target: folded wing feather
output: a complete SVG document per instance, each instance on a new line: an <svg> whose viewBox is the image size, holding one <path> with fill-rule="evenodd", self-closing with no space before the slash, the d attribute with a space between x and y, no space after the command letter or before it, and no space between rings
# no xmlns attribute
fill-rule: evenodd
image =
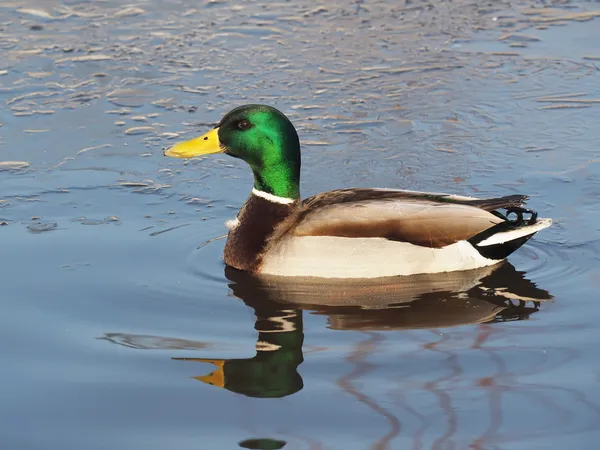
<svg viewBox="0 0 600 450"><path fill-rule="evenodd" d="M524 203L529 197L525 195L511 195L502 197L488 198L478 198L442 193L434 193L404 190L381 188L351 188L349 189L342 189L325 192L305 199L303 203L304 211L307 212L326 206L334 204L363 202L366 201L398 201L405 200L429 202L459 204L477 207L489 211L501 208L522 207Z"/></svg>
<svg viewBox="0 0 600 450"><path fill-rule="evenodd" d="M293 236L379 237L434 248L440 248L472 237L504 220L484 210L466 205L415 202L407 201L386 201L374 202L364 202L336 204L320 208L306 214L293 230Z"/></svg>

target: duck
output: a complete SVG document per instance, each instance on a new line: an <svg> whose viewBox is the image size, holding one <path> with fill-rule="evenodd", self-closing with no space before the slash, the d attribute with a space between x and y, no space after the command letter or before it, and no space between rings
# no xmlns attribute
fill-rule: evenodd
<svg viewBox="0 0 600 450"><path fill-rule="evenodd" d="M194 158L212 154L223 154L240 159L249 165L254 177L253 189L234 220L227 222L228 232L223 254L224 264L237 270L264 277L351 278L363 279L472 270L500 263L538 232L551 226L552 218L538 218L538 213L525 207L528 195L513 195L491 198L479 198L452 194L383 188L343 188L317 194L301 200L300 192L301 149L299 136L293 124L285 114L270 105L249 104L237 107L225 114L215 127L201 136L178 143L163 151L165 156L177 158Z"/></svg>

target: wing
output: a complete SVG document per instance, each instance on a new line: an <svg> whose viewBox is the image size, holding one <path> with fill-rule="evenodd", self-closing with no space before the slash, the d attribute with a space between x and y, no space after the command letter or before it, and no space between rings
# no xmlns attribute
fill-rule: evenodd
<svg viewBox="0 0 600 450"><path fill-rule="evenodd" d="M442 193L433 193L405 190L368 188L354 188L350 189L345 189L335 190L319 194L308 198L303 201L304 210L318 209L318 208L335 204L350 203L355 203L363 201L397 201L401 200L424 201L429 201L439 203L459 204L477 207L488 211L518 207L522 207L529 197L525 195L514 195L492 198L486 198L482 199L468 196L460 196Z"/></svg>
<svg viewBox="0 0 600 450"><path fill-rule="evenodd" d="M396 241L407 242L424 247L439 248L472 238L507 220L502 214L497 213L495 209L504 208L509 209L521 206L527 197L523 196L513 196L490 199L480 199L442 194L435 194L406 191L378 189L345 189L325 193L306 199L288 231L290 236L378 237Z"/></svg>

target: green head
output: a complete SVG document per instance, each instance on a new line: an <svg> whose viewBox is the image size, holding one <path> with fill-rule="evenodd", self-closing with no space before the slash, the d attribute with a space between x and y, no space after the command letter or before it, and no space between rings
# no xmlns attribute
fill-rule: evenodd
<svg viewBox="0 0 600 450"><path fill-rule="evenodd" d="M246 105L234 109L225 115L214 129L202 136L176 145L165 152L167 156L187 158L214 153L225 153L243 160L250 165L254 175L254 188L284 198L299 198L299 185L301 161L299 140L295 128L287 117L275 108L264 105Z"/></svg>

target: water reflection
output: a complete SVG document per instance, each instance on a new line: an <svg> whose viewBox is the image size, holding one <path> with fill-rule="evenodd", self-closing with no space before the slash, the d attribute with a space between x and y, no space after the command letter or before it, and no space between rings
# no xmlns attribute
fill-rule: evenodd
<svg viewBox="0 0 600 450"><path fill-rule="evenodd" d="M301 311L283 306L262 298L252 298L247 304L254 308L256 317L255 328L258 332L258 338L256 344L256 354L253 358L239 359L181 358L173 358L174 360L199 362L213 364L217 369L208 375L195 377L197 380L251 397L268 398L277 398L293 394L303 388L303 381L296 368L303 362L302 346L304 337Z"/></svg>
<svg viewBox="0 0 600 450"><path fill-rule="evenodd" d="M256 278L228 267L225 272L232 293L255 311L255 328L258 333L255 357L241 359L172 357L178 361L209 363L215 367L210 374L193 377L199 381L250 397L267 398L280 398L299 392L305 386L297 368L303 361L302 347L304 338L302 315L303 309L327 317L330 328L338 330L359 330L367 333L369 344L375 344L379 335L374 331L441 328L462 325L526 319L538 310L541 302L552 298L548 292L539 288L508 262L495 267L489 267L474 271L362 281L327 282L305 279L283 281L271 278ZM156 348L169 349L206 349L210 344L171 338L107 333L102 339L124 346L140 349ZM337 383L345 390L360 396L350 385L350 378ZM353 359L360 359L371 350L357 349Z"/></svg>
<svg viewBox="0 0 600 450"><path fill-rule="evenodd" d="M119 333L106 333L103 337L97 338L99 339L134 349L142 349L147 350L158 349L195 350L209 348L212 346L208 343L162 336L139 335Z"/></svg>
<svg viewBox="0 0 600 450"><path fill-rule="evenodd" d="M471 271L403 277L393 277L377 280L319 281L315 279L297 279L286 281L274 278L259 279L227 267L225 272L234 295L255 309L262 303L269 302L280 308L291 307L327 316L330 328L341 330L390 330L446 327L459 325L525 319L538 310L541 302L553 298L547 291L539 288L512 265L507 262L500 265Z"/></svg>

